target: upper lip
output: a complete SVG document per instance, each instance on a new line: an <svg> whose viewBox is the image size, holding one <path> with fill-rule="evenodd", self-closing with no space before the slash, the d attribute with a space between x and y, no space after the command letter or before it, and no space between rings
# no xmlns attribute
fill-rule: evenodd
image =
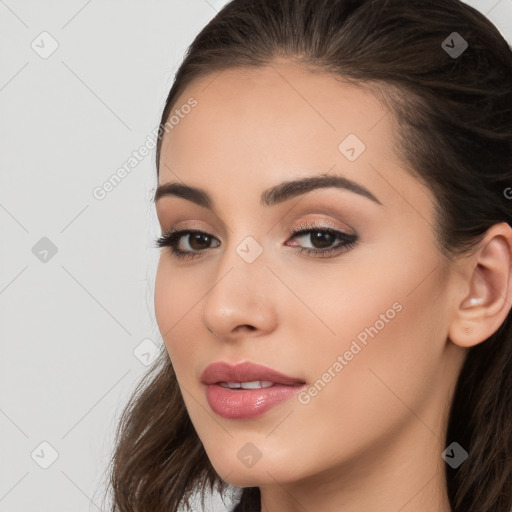
<svg viewBox="0 0 512 512"><path fill-rule="evenodd" d="M285 375L273 369L257 364L249 362L243 362L234 365L226 362L221 361L210 364L204 370L201 375L201 381L205 384L214 384L222 382L241 382L264 381L270 381L277 384L288 385L306 384L303 380Z"/></svg>

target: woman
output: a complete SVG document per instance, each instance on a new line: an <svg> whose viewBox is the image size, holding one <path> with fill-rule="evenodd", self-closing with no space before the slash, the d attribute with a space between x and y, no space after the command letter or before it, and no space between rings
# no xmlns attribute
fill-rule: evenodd
<svg viewBox="0 0 512 512"><path fill-rule="evenodd" d="M197 35L178 71L162 115L157 156L158 186L154 199L162 232L157 245L162 248L155 286L155 314L166 349L133 396L120 421L111 475L115 511L177 511L196 491L238 489L236 511L509 512L512 507L512 328L511 321L512 179L512 50L496 28L480 12L457 0L360 0L233 0Z"/></svg>

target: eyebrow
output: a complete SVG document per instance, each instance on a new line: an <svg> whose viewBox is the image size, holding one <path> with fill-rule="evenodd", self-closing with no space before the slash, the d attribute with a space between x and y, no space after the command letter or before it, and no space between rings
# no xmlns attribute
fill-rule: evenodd
<svg viewBox="0 0 512 512"><path fill-rule="evenodd" d="M358 194L371 200L380 205L382 204L369 190L360 184L343 176L337 175L327 175L323 175L301 178L295 180L283 182L266 190L261 194L260 203L263 206L273 206L295 197L312 191L317 189L334 187L346 190ZM182 198L193 202L198 205L213 210L213 201L211 197L205 190L175 182L168 182L157 187L154 198L155 203L161 198L167 196L173 196Z"/></svg>

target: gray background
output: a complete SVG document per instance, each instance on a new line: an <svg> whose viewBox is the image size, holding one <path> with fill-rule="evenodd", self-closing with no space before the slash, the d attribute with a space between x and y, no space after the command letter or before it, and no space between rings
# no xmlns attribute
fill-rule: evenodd
<svg viewBox="0 0 512 512"><path fill-rule="evenodd" d="M100 511L106 466L113 446L113 435L118 417L131 392L162 344L153 310L153 285L159 251L151 247L160 230L150 200L156 185L153 149L102 201L93 197L94 188L102 185L140 147L155 128L174 74L190 41L226 1L205 0L173 1L28 1L0 0L0 30L3 36L0 75L0 163L0 222L2 237L0 268L0 447L0 512ZM512 43L512 0L481 0L468 2L489 17L508 41ZM221 511L226 508L218 505L211 509ZM53 44L59 47L48 56Z"/></svg>

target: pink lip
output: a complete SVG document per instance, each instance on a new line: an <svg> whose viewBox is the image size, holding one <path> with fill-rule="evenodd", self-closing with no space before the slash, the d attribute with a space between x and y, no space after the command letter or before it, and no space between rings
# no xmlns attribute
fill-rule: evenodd
<svg viewBox="0 0 512 512"><path fill-rule="evenodd" d="M205 387L207 400L212 410L222 417L232 419L250 419L258 416L277 405L289 399L301 390L305 384L303 380L287 376L277 371L267 367L248 362L231 365L225 362L217 362L207 366L201 375L201 380ZM232 389L220 386L220 382L250 382L253 381L270 381L275 384L271 387L255 389Z"/></svg>

